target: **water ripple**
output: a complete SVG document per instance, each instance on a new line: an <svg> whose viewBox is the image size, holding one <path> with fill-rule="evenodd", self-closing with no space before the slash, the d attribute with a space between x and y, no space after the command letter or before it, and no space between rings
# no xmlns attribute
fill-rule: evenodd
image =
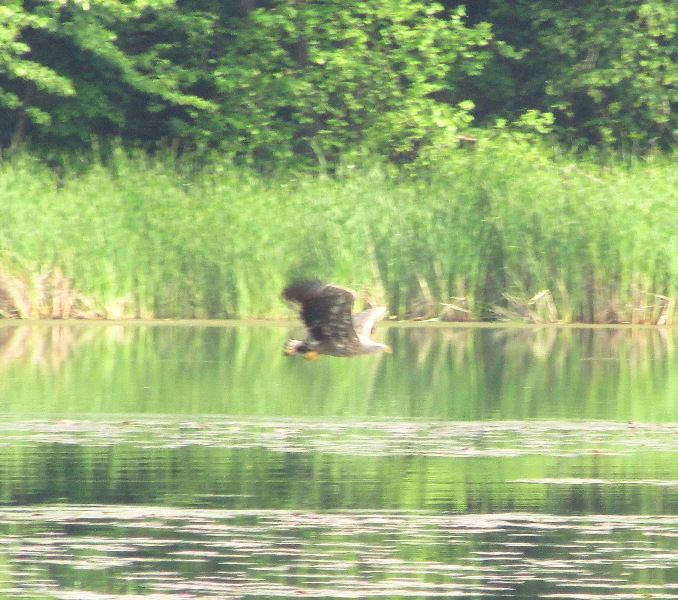
<svg viewBox="0 0 678 600"><path fill-rule="evenodd" d="M502 598L530 585L543 598L614 598L677 597L678 584L660 575L678 570L678 552L668 545L678 533L678 516L653 515L641 516L614 515L564 516L522 513L445 515L422 512L394 511L297 512L282 510L234 510L106 505L96 506L67 505L43 507L7 508L0 510L0 546L15 577L2 583L1 591L17 598L35 596L60 599L177 598L284 597L290 596L360 598L381 596ZM87 572L98 572L97 580L88 579ZM406 542L417 539L415 552ZM17 535L19 530L31 530L33 534Z"/></svg>
<svg viewBox="0 0 678 600"><path fill-rule="evenodd" d="M190 446L235 449L259 448L279 452L321 452L368 456L416 455L438 457L463 457L486 456L505 457L536 454L559 456L596 455L629 455L641 450L678 453L678 423L652 424L606 421L496 421L458 422L392 419L363 421L357 420L334 421L329 428L325 419L295 419L291 418L261 419L211 417L189 420L169 417L105 418L92 419L3 421L0 425L0 447L15 444L60 444L86 446L111 446L119 444L130 444L142 448L178 448Z"/></svg>

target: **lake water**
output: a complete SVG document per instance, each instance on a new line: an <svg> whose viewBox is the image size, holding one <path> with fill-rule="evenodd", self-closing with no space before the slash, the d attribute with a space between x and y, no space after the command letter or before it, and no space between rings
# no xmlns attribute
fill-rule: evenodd
<svg viewBox="0 0 678 600"><path fill-rule="evenodd" d="M393 346L394 354L311 360L282 357L283 344L294 325L226 324L108 325L103 323L24 325L0 324L0 596L9 598L124 599L445 597L484 598L678 598L678 328L552 328L417 326L380 327L376 337Z"/></svg>

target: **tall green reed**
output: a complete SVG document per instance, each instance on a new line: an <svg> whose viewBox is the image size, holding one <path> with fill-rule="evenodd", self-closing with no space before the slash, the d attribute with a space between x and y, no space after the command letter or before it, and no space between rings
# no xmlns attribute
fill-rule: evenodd
<svg viewBox="0 0 678 600"><path fill-rule="evenodd" d="M28 156L0 162L0 268L19 277L61 268L99 313L165 317L278 317L292 314L280 298L280 289L293 277L318 277L345 284L387 305L394 316L437 316L443 301L463 305L474 318L492 318L497 314L536 319L549 318L535 310L529 299L548 289L561 321L667 321L674 317L678 282L678 176L670 158L652 158L629 167L621 164L601 166L590 160L555 155L537 147L509 146L457 151L415 174L380 164L341 168L333 178L308 174L264 176L217 158L196 168L188 159L115 152L110 160L58 176Z"/></svg>

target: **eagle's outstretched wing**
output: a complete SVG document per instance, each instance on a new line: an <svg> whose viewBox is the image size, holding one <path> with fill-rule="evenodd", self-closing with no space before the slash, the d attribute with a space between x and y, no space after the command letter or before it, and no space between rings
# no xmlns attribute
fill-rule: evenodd
<svg viewBox="0 0 678 600"><path fill-rule="evenodd" d="M283 294L284 299L301 303L301 317L308 331L306 340L289 340L284 351L285 355L301 354L307 358L312 358L320 354L327 354L346 357L381 351L390 353L390 347L369 339L369 335L377 318L381 317L386 312L386 308L376 308L352 316L354 294L350 291L335 285L325 284L318 280L301 280L293 283L284 289Z"/></svg>
<svg viewBox="0 0 678 600"><path fill-rule="evenodd" d="M338 350L348 350L353 346L360 346L360 342L353 325L352 312L354 296L351 291L337 286L323 283L317 280L303 280L292 283L283 292L284 298L301 303L301 317L313 338L324 346L334 347Z"/></svg>
<svg viewBox="0 0 678 600"><path fill-rule="evenodd" d="M362 335L368 337L370 336L374 328L374 326L377 320L384 316L386 309L385 307L376 307L353 315L353 325L355 330L359 336Z"/></svg>

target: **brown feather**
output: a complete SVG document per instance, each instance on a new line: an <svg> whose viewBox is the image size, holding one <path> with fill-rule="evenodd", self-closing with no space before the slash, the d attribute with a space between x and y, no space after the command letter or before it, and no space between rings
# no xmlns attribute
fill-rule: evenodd
<svg viewBox="0 0 678 600"><path fill-rule="evenodd" d="M293 282L282 291L284 299L301 303L300 315L310 334L310 339L305 340L304 345L320 353L341 356L352 356L366 352L366 346L360 339L354 327L352 312L354 301L354 294L350 291L335 285L325 284L318 280L302 280Z"/></svg>

